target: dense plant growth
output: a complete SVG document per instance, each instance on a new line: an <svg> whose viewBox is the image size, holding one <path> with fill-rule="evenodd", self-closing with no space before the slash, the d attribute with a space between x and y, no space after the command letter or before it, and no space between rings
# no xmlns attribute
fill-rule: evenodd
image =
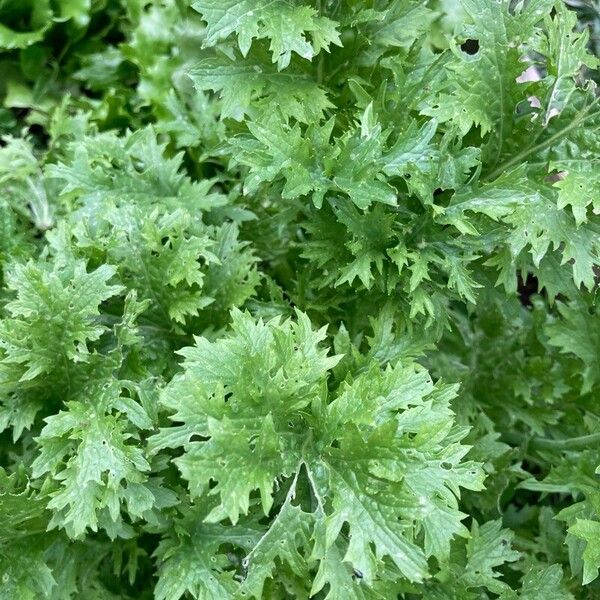
<svg viewBox="0 0 600 600"><path fill-rule="evenodd" d="M596 307L600 261L600 102L596 87L598 14L593 3L520 0L0 0L0 599L297 599L556 600L600 597L600 315Z"/></svg>

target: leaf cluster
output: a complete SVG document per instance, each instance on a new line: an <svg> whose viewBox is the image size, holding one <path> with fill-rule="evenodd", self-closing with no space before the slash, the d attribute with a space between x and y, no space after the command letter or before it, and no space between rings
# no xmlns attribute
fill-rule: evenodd
<svg viewBox="0 0 600 600"><path fill-rule="evenodd" d="M600 589L600 412L600 314L597 309L600 256L600 110L595 10L585 2L515 0L0 0L0 599L135 598L377 600L563 600L597 597Z"/></svg>

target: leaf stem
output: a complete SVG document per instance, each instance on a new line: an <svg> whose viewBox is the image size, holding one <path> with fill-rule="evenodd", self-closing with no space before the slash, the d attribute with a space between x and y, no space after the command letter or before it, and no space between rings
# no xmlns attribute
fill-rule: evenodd
<svg viewBox="0 0 600 600"><path fill-rule="evenodd" d="M538 450L573 451L586 449L596 444L600 443L600 433L589 434L582 436L560 439L555 439L536 436L529 438L525 435L515 433L503 435L505 442L513 446L518 446L524 444L533 450Z"/></svg>
<svg viewBox="0 0 600 600"><path fill-rule="evenodd" d="M594 445L600 443L600 433L595 433L582 436L564 439L553 439L537 437L532 438L529 444L532 449L543 450L582 450Z"/></svg>
<svg viewBox="0 0 600 600"><path fill-rule="evenodd" d="M596 113L589 114L591 109L598 102L600 98L595 98L570 124L555 133L545 140L533 146L527 148L515 155L486 176L486 179L490 181L494 180L506 170L516 164L523 162L526 157L534 153L551 146L554 142L558 140L569 132L577 127L588 118L595 115Z"/></svg>

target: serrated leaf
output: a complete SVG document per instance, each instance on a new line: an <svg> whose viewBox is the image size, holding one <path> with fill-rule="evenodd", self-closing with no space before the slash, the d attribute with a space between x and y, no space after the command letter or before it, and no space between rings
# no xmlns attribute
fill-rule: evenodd
<svg viewBox="0 0 600 600"><path fill-rule="evenodd" d="M254 39L269 39L273 63L277 63L278 70L286 68L290 62L292 52L305 59L310 60L322 50L327 50L330 44L341 45L335 22L326 17L319 15L315 9L306 5L294 6L282 0L237 1L197 0L192 5L208 24L205 44L210 47L233 33L237 35L239 48L243 56L247 55Z"/></svg>

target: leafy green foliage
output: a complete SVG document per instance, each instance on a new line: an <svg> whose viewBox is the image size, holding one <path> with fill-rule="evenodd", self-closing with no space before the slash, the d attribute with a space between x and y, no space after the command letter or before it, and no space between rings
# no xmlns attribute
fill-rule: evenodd
<svg viewBox="0 0 600 600"><path fill-rule="evenodd" d="M258 2L244 1L217 2L213 0L198 0L191 5L202 15L207 24L204 46L213 46L233 33L237 34L238 46L243 56L247 55L254 39L268 39L273 62L277 62L278 70L283 69L289 65L292 52L305 59L310 60L322 50L327 50L331 43L341 45L335 22L328 18L320 15L316 9L307 5L294 6L280 0L262 0Z"/></svg>
<svg viewBox="0 0 600 600"><path fill-rule="evenodd" d="M176 431L178 441L187 438L185 455L175 460L194 497L205 495L211 480L217 483L209 492L220 497L220 503L205 518L210 522L229 518L234 525L249 510L251 493L257 489L265 515L272 509L275 481L300 476L304 465L317 504L318 552L326 552L336 541L345 522L349 526L351 540L344 557L370 581L375 577L375 561L388 555L408 580L421 580L427 572L424 556L447 557L452 536L467 534L455 505L459 487L480 490L483 477L478 465L460 460L467 450L457 443L462 433L454 430L448 404L454 393L453 388L434 387L425 372L410 367L381 370L371 369L352 383L345 383L331 401L322 395L326 375L340 357L327 357L318 347L326 332L312 332L308 318L299 312L297 325L290 321L261 323L239 313L233 315L234 337L211 343L200 337L193 348L183 349L185 373L166 388L163 403L177 409L185 396L185 412L176 412L172 419L184 425L162 430L157 441L158 448L171 441ZM424 551L412 541L422 533ZM206 441L189 441L193 435L201 435ZM251 372L253 385L247 384Z"/></svg>
<svg viewBox="0 0 600 600"><path fill-rule="evenodd" d="M0 8L0 599L136 598L375 600L569 600L598 597L600 560L600 412L600 326L597 303L600 262L600 104L598 94L598 11L593 2L552 0L189 0L3 0Z"/></svg>

